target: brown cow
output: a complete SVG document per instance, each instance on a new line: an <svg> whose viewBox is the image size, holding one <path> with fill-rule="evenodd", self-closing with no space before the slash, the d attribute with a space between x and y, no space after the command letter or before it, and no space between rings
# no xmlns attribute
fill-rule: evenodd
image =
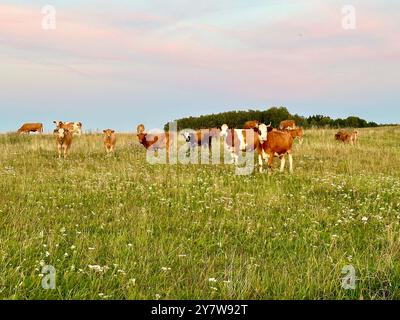
<svg viewBox="0 0 400 320"><path fill-rule="evenodd" d="M268 139L262 144L263 150L263 156L264 160L268 160L268 164L269 172L272 173L272 168L274 156L278 156L281 160L281 164L280 171L283 172L284 170L286 160L284 155L288 154L290 167L290 172L293 172L293 159L292 154L293 142L293 138L291 134L287 132L280 131L274 130L268 134Z"/></svg>
<svg viewBox="0 0 400 320"><path fill-rule="evenodd" d="M43 124L41 123L26 123L21 126L21 128L16 131L20 134L26 133L27 134L31 133L29 132L34 132L43 133Z"/></svg>
<svg viewBox="0 0 400 320"><path fill-rule="evenodd" d="M238 163L239 153L242 152L257 151L259 158L260 172L262 172L262 166L263 162L262 153L263 148L262 147L263 143L268 140L267 139L269 133L272 129L271 125L260 124L258 128L248 129L231 129L225 124L221 126L221 131L220 135L224 138L225 145L231 153L234 165Z"/></svg>
<svg viewBox="0 0 400 320"><path fill-rule="evenodd" d="M285 120L281 122L280 123L279 128L280 130L291 129L296 129L296 124L294 120Z"/></svg>
<svg viewBox="0 0 400 320"><path fill-rule="evenodd" d="M56 128L53 133L57 133L57 131L59 128L63 128L68 130L72 133L80 136L82 133L82 123L80 122L69 122L57 121L53 121L54 124L56 124Z"/></svg>
<svg viewBox="0 0 400 320"><path fill-rule="evenodd" d="M258 128L261 123L259 121L255 120L251 120L249 121L248 121L244 124L243 129L251 129Z"/></svg>
<svg viewBox="0 0 400 320"><path fill-rule="evenodd" d="M59 158L61 158L62 152L63 151L64 158L67 158L68 152L72 143L72 139L73 135L68 129L60 128L58 129L57 130L57 139L56 137Z"/></svg>
<svg viewBox="0 0 400 320"><path fill-rule="evenodd" d="M282 131L290 133L294 140L295 139L297 138L299 140L299 144L302 145L303 141L303 135L304 137L303 129L301 128L295 128L297 129L282 130Z"/></svg>
<svg viewBox="0 0 400 320"><path fill-rule="evenodd" d="M340 130L339 132L335 134L335 139L344 143L349 143L353 145L356 145L358 140L358 136L359 132L356 130L352 131L346 131Z"/></svg>
<svg viewBox="0 0 400 320"><path fill-rule="evenodd" d="M106 153L108 154L114 151L115 150L116 142L116 136L115 131L110 129L105 129L107 130L103 130L103 135L104 139L103 139L105 150L106 148Z"/></svg>

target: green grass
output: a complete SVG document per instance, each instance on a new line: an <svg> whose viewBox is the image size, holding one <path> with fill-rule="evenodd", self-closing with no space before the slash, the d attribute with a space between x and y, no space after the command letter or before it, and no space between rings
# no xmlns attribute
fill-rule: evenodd
<svg viewBox="0 0 400 320"><path fill-rule="evenodd" d="M359 146L342 145L333 141L333 130L306 130L304 145L294 148L295 173L279 174L277 159L273 176L257 173L247 176L236 176L232 165L149 165L145 159L145 151L134 139L134 135L120 135L115 156L105 157L101 135L87 135L75 138L69 160L57 160L54 137L0 135L0 298L7 299L334 299L400 299L400 146L400 128L361 129ZM55 291L41 288L41 265L53 265L57 270ZM357 271L356 290L345 290L341 288L342 268L350 263ZM88 265L100 265L103 271L97 272Z"/></svg>

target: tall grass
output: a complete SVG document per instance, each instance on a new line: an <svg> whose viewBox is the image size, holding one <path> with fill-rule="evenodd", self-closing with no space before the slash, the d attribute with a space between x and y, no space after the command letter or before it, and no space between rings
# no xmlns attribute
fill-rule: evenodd
<svg viewBox="0 0 400 320"><path fill-rule="evenodd" d="M295 148L295 173L280 174L277 169L272 176L257 173L247 176L236 176L231 165L149 165L145 159L145 150L129 135L118 135L117 153L107 158L102 146L102 136L93 134L75 138L69 160L57 160L54 136L21 137L0 135L0 298L11 299L330 299L387 299L400 298L400 226L400 128L361 129L360 145L355 147L334 142L332 130L306 130L304 144ZM56 290L43 290L41 284L41 272L43 264L56 267ZM342 267L353 265L357 274L356 290L344 290L341 285Z"/></svg>

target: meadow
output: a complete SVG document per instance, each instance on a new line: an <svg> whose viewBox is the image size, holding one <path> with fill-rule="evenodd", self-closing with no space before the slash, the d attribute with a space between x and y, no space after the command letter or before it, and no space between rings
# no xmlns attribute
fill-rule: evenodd
<svg viewBox="0 0 400 320"><path fill-rule="evenodd" d="M360 130L359 146L343 145L333 140L334 130L307 130L302 147L296 142L293 174L278 172L279 163L275 160L275 172L271 175L256 173L246 176L236 176L233 165L151 165L146 162L145 149L137 143L134 135L119 134L115 156L105 156L101 135L89 134L74 139L69 160L57 159L55 137L49 135L33 136L0 135L0 299L400 299L400 126ZM44 290L41 285L43 265L52 265L56 271L56 290ZM355 289L345 290L342 286L342 268L348 265L355 267L357 280Z"/></svg>

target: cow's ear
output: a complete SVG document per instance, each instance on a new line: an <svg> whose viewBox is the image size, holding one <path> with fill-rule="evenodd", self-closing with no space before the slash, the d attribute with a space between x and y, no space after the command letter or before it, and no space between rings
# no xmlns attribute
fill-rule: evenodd
<svg viewBox="0 0 400 320"><path fill-rule="evenodd" d="M115 130L110 131L113 133L115 133Z"/></svg>
<svg viewBox="0 0 400 320"><path fill-rule="evenodd" d="M267 132L269 132L273 131L274 128L272 126L268 126L267 128Z"/></svg>
<svg viewBox="0 0 400 320"><path fill-rule="evenodd" d="M103 130L103 133L106 133L106 130Z"/></svg>

